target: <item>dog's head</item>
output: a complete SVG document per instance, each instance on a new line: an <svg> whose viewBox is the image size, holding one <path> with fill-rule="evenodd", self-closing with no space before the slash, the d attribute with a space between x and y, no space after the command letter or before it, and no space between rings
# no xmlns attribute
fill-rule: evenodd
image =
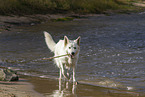
<svg viewBox="0 0 145 97"><path fill-rule="evenodd" d="M80 36L75 40L69 40L67 36L65 36L64 39L64 45L66 49L65 49L68 55L69 53L70 55L70 56L72 59L76 57L75 56L79 53L80 47Z"/></svg>

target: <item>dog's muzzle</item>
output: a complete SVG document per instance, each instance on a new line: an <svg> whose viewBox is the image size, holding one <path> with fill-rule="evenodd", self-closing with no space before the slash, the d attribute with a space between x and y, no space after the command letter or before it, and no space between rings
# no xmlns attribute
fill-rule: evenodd
<svg viewBox="0 0 145 97"><path fill-rule="evenodd" d="M75 57L75 53L73 51L70 55L72 59Z"/></svg>

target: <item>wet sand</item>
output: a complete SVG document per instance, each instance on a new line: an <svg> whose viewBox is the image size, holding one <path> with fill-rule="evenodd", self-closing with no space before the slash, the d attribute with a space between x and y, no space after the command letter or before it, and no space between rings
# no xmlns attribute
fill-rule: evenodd
<svg viewBox="0 0 145 97"><path fill-rule="evenodd" d="M72 85L72 83L68 83L64 81L59 82L59 80L57 79L50 79L34 77L28 77L27 75L27 78L32 85L34 85L34 89L35 91L40 93L41 94L45 97L97 97L95 96L100 97L145 97L145 95L137 92L124 90L114 89L102 87L96 85L96 86L93 84L89 84L86 82L79 82L79 84L77 85Z"/></svg>

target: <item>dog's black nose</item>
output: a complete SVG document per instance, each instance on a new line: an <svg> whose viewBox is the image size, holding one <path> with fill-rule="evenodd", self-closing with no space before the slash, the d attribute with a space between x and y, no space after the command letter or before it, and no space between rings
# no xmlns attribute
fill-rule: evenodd
<svg viewBox="0 0 145 97"><path fill-rule="evenodd" d="M76 53L73 52L70 54L74 55Z"/></svg>

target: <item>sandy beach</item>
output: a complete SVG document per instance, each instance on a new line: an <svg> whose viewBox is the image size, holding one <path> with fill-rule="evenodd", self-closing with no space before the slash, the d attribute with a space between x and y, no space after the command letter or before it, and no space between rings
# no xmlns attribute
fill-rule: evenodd
<svg viewBox="0 0 145 97"><path fill-rule="evenodd" d="M44 97L42 95L33 90L33 88L34 88L32 84L28 83L27 80L23 79L18 80L20 81L12 82L6 82L0 81L0 97Z"/></svg>

